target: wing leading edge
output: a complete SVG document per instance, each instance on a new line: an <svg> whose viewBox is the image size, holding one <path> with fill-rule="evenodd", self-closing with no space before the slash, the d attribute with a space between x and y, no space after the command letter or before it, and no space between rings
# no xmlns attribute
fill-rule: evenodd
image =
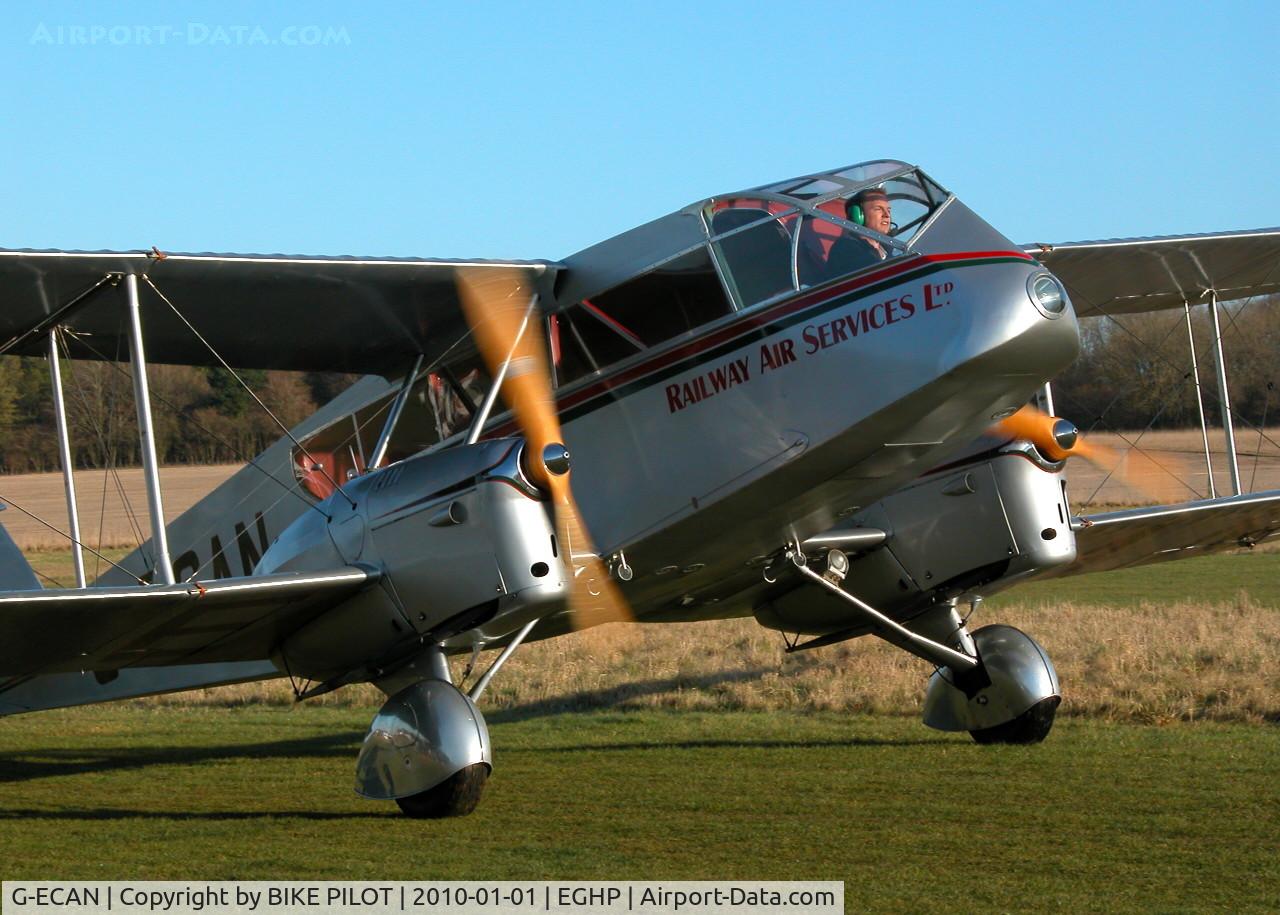
<svg viewBox="0 0 1280 915"><path fill-rule="evenodd" d="M1280 292L1280 227L1236 232L1065 243L1056 245L1032 244L1023 247L1065 283L1079 317L1132 313L1182 307L1184 300L1193 304L1204 301L1212 289L1221 302Z"/></svg>
<svg viewBox="0 0 1280 915"><path fill-rule="evenodd" d="M268 660L285 636L377 580L380 573L371 569L349 567L320 573L293 573L162 586L0 592L0 677L22 677L42 674Z"/></svg>

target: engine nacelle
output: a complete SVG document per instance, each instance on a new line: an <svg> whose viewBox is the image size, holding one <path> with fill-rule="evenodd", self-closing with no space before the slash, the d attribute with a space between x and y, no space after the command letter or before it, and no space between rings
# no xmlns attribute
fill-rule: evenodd
<svg viewBox="0 0 1280 915"><path fill-rule="evenodd" d="M986 459L939 470L910 484L855 515L841 530L863 528L887 532L883 544L851 557L842 588L900 622L961 595L992 590L1076 559L1076 548L1060 465L1047 464L1036 453L1015 447ZM854 623L848 605L837 597L810 587L796 587L771 597L755 611L759 623L769 628L812 634L825 634L844 630Z"/></svg>
<svg viewBox="0 0 1280 915"><path fill-rule="evenodd" d="M520 442L502 440L419 455L356 479L295 522L271 546L256 569L259 573L327 569L356 563L381 570L381 582L326 613L284 640L281 652L292 673L320 680L346 674L357 665L397 656L403 646L442 641L483 624L487 639L510 632L564 598L565 577L542 496L525 481L518 465Z"/></svg>

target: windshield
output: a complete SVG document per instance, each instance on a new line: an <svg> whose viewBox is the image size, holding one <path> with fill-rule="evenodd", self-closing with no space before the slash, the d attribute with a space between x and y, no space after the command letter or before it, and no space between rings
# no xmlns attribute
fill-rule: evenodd
<svg viewBox="0 0 1280 915"><path fill-rule="evenodd" d="M809 175L706 202L702 217L736 308L743 308L863 270L904 254L950 195L918 170L902 162L879 160L820 175Z"/></svg>

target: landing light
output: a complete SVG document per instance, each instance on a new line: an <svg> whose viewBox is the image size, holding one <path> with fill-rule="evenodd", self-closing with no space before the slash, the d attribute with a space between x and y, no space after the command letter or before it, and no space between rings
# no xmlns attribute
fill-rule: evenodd
<svg viewBox="0 0 1280 915"><path fill-rule="evenodd" d="M1033 301L1039 309L1049 317L1056 317L1062 314L1066 308L1067 298L1065 291L1057 279L1047 273L1041 273L1033 276L1028 282L1028 290Z"/></svg>

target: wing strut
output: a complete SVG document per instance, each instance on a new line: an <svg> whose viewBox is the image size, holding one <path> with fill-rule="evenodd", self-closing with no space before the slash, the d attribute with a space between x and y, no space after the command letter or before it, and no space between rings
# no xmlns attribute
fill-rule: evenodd
<svg viewBox="0 0 1280 915"><path fill-rule="evenodd" d="M530 320L536 308L538 298L536 292L529 300L523 319L505 359L494 377L493 382L472 423L465 438L465 444L473 444L477 441L497 399L500 390L505 382L512 360L527 329Z"/></svg>
<svg viewBox="0 0 1280 915"><path fill-rule="evenodd" d="M1233 421L1231 410L1219 318L1217 292L1210 289L1208 305L1210 311L1212 331L1214 336L1214 353L1220 397L1222 420L1224 426L1228 465L1233 495L1240 495L1242 491L1239 472Z"/></svg>
<svg viewBox="0 0 1280 915"><path fill-rule="evenodd" d="M1209 495L1211 499L1217 497L1216 488L1214 479L1210 445L1204 408L1204 400L1199 371L1195 340L1189 302L1184 298L1183 303L1189 342L1193 381L1195 386L1197 406L1205 456Z"/></svg>
<svg viewBox="0 0 1280 915"><path fill-rule="evenodd" d="M393 434L413 386L421 370L425 358L424 354L419 353L404 381L400 390L392 405L372 454L366 465L368 471L376 470L383 462Z"/></svg>
<svg viewBox="0 0 1280 915"><path fill-rule="evenodd" d="M136 274L129 273L125 277L131 337L130 347L143 467L147 490L155 556L154 560L155 576L162 584L173 585L175 581L168 545L158 473L158 467L142 332L137 280Z"/></svg>
<svg viewBox="0 0 1280 915"><path fill-rule="evenodd" d="M85 588L87 584L80 531L77 500L72 470L73 469L61 374L59 344L59 328L55 327L49 330L49 363L54 405L55 420L68 514L69 529L72 545L72 555L77 588Z"/></svg>

